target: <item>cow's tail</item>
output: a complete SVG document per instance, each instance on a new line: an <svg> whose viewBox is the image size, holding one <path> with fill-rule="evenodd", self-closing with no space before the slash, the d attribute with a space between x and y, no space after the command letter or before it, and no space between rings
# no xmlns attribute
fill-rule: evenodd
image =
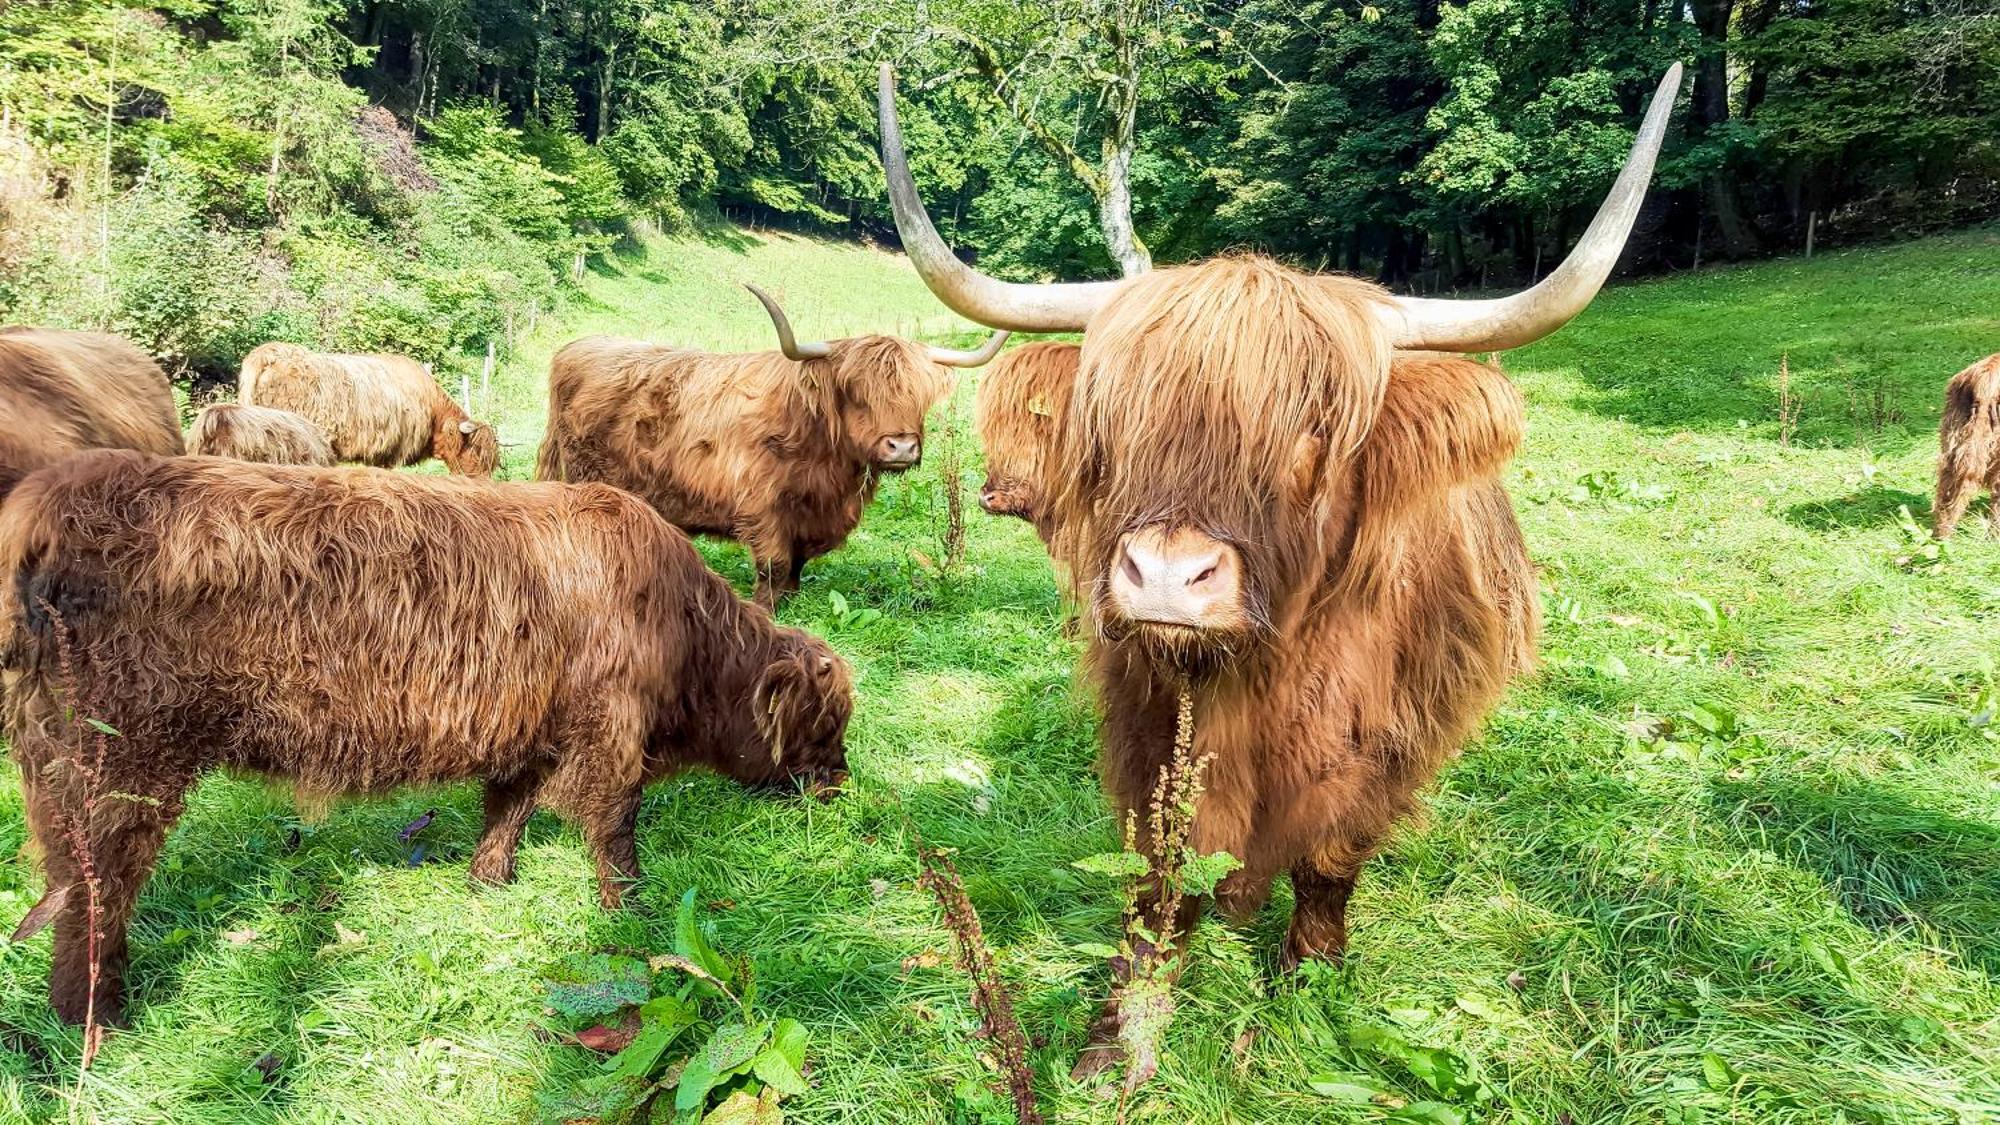
<svg viewBox="0 0 2000 1125"><path fill-rule="evenodd" d="M251 351L244 359L240 369L238 383L238 401L245 405L257 405L257 386L260 378L263 374L268 358L263 347Z"/></svg>
<svg viewBox="0 0 2000 1125"><path fill-rule="evenodd" d="M1940 454L1936 495L1933 508L1933 531L1938 538L1949 537L1980 487L1995 477L2000 455L2000 357L1993 357L1958 374L1948 385L1940 432Z"/></svg>

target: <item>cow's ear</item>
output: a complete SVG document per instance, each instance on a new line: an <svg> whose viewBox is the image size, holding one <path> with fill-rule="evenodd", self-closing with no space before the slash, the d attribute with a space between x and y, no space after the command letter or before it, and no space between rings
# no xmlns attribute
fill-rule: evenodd
<svg viewBox="0 0 2000 1125"><path fill-rule="evenodd" d="M1393 362L1380 412L1359 456L1365 511L1378 514L1402 509L1458 485L1488 479L1498 474L1518 450L1524 431L1523 403L1518 391L1501 371L1460 356L1400 355Z"/></svg>

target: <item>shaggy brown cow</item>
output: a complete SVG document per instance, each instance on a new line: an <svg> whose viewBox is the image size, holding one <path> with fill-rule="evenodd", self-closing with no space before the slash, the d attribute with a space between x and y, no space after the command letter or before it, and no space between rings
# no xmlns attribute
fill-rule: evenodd
<svg viewBox="0 0 2000 1125"><path fill-rule="evenodd" d="M1081 347L1072 343L1040 341L1001 354L981 377L975 404L977 428L988 472L979 495L980 506L989 514L1018 517L1032 523L1045 544L1050 540L1052 525L1047 514L1052 445L1074 385Z"/></svg>
<svg viewBox="0 0 2000 1125"><path fill-rule="evenodd" d="M550 374L549 423L539 454L538 479L604 482L634 492L687 532L731 537L749 548L756 570L756 599L767 607L798 587L804 564L839 547L857 525L881 473L907 470L921 459L924 415L951 386L945 367L985 364L1005 339L1001 332L976 352L938 348L884 335L799 345L779 305L752 286L774 321L781 347L773 352L718 354L605 337L586 338L567 345L555 355Z"/></svg>
<svg viewBox="0 0 2000 1125"><path fill-rule="evenodd" d="M1290 872L1295 905L1281 963L1340 956L1347 942L1346 907L1361 868L1441 765L1460 749L1532 645L1535 586L1497 475L1521 441L1521 399L1500 372L1477 363L1426 359L1392 366L1395 350L1484 351L1518 346L1553 331L1587 304L1609 272L1640 205L1680 79L1676 65L1656 93L1624 171L1572 256L1540 285L1508 299L1463 302L1398 298L1361 279L1303 274L1261 257L1240 256L1090 285L1007 285L958 263L924 216L902 150L887 66L880 87L884 161L902 241L933 291L962 314L999 328L1085 332L1075 390L1055 443L1052 552L1090 608L1089 664L1104 706L1100 768L1121 810L1143 810L1174 750L1178 697L1192 699L1195 759L1210 762L1190 841L1197 852L1228 851L1243 863L1217 890L1218 905L1236 916L1259 907L1279 873ZM1086 1076L1120 1057L1119 996L1112 997L1077 1071ZM1160 905L1183 932L1201 908L1193 899Z"/></svg>
<svg viewBox="0 0 2000 1125"><path fill-rule="evenodd" d="M171 455L183 452L176 405L167 379L155 362L120 336L8 326L0 329L0 498L28 473L81 449L107 447Z"/></svg>
<svg viewBox="0 0 2000 1125"><path fill-rule="evenodd" d="M444 391L426 367L406 357L385 354L355 355L314 353L292 344L266 343L245 356L239 377L238 398L241 403L287 410L302 416L321 429L337 459L392 469L434 457L455 474L490 477L498 464L499 446L492 426L472 420Z"/></svg>
<svg viewBox="0 0 2000 1125"><path fill-rule="evenodd" d="M1054 445L1074 389L1081 351L1080 345L1039 341L1003 354L982 380L978 395L979 430L989 473L980 497L982 507L990 514L1016 516L1032 522L1046 545L1052 541L1055 526L1048 501L1062 486ZM1535 638L1540 626L1534 576L1512 506L1502 485L1495 481L1472 487L1465 497L1470 522L1493 531L1479 540L1480 564L1508 622L1510 663L1513 672L1524 673L1535 667ZM1389 374L1391 391L1429 385L1478 385L1500 373L1497 365L1484 370L1463 356L1414 352L1394 354Z"/></svg>
<svg viewBox="0 0 2000 1125"><path fill-rule="evenodd" d="M333 466L337 461L325 437L311 421L290 411L232 403L217 403L202 410L189 433L189 452L198 455L227 457L245 461L278 464Z"/></svg>
<svg viewBox="0 0 2000 1125"><path fill-rule="evenodd" d="M1982 485L1989 492L1988 536L2000 539L2000 353L1971 364L1949 381L1940 429L1940 454L1933 517L1935 537L1948 539Z"/></svg>
<svg viewBox="0 0 2000 1125"><path fill-rule="evenodd" d="M475 881L507 882L526 819L541 804L578 822L595 855L601 901L614 907L638 871L632 831L644 785L670 772L701 765L755 786L837 782L851 703L847 670L822 640L775 624L707 569L686 538L635 498L605 486L505 484L374 470L253 466L225 460L91 451L27 478L0 511L0 664L6 678L6 727L21 769L30 824L44 857L48 892L22 925L27 933L53 917L57 927L50 998L63 1019L82 1019L90 998L80 841L94 860L102 917L102 974L95 1015L117 1019L132 903L193 783L217 767L264 773L321 793L380 793L399 786L477 779L485 783L486 826L470 865ZM118 733L100 739L76 719L105 723Z"/></svg>

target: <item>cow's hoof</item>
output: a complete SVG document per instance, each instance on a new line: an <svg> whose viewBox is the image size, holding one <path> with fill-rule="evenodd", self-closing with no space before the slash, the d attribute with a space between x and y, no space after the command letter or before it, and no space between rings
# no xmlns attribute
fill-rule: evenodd
<svg viewBox="0 0 2000 1125"><path fill-rule="evenodd" d="M469 867L469 878L474 884L489 886L502 886L512 884L516 877L514 864L509 860L496 860L492 861L476 858Z"/></svg>

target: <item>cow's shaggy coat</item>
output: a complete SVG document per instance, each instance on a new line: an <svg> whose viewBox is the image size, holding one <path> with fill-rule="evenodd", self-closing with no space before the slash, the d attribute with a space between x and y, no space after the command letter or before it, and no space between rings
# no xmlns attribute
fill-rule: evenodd
<svg viewBox="0 0 2000 1125"><path fill-rule="evenodd" d="M0 330L0 497L4 497L22 477L71 453L88 448L123 448L164 455L180 454L183 447L175 403L167 378L154 361L121 337L104 334L10 327Z"/></svg>
<svg viewBox="0 0 2000 1125"><path fill-rule="evenodd" d="M539 479L605 482L638 494L683 531L731 537L747 546L756 565L758 601L768 605L797 587L805 563L840 546L857 525L881 473L875 452L885 440L920 441L926 412L950 388L951 378L922 345L893 337L871 336L832 341L828 357L794 362L778 352L719 354L602 337L574 341L556 354L551 367L548 428L539 454Z"/></svg>
<svg viewBox="0 0 2000 1125"><path fill-rule="evenodd" d="M53 914L57 929L50 998L62 1018L82 1019L89 996L85 905L76 840L87 840L101 885L103 975L96 1014L117 1018L131 905L195 780L216 767L263 773L320 793L379 793L399 786L476 779L485 782L486 827L470 865L475 880L507 881L524 823L538 804L576 820L596 856L601 900L612 906L638 872L632 832L644 784L667 773L703 765L755 786L838 780L851 693L845 668L821 640L774 623L707 569L686 538L635 498L605 486L498 484L459 477L426 478L375 470L253 466L225 460L93 451L28 478L0 510L0 669L6 674L6 727L21 769L30 824L44 856L49 894L24 929Z"/></svg>
<svg viewBox="0 0 2000 1125"><path fill-rule="evenodd" d="M309 420L288 410L221 402L204 408L189 431L188 451L193 454L273 464L332 466L337 460L323 433Z"/></svg>
<svg viewBox="0 0 2000 1125"><path fill-rule="evenodd" d="M1195 756L1213 755L1193 831L1198 852L1228 851L1244 863L1217 891L1221 907L1238 916L1263 903L1277 874L1290 872L1296 903L1282 959L1337 957L1346 946L1345 906L1361 867L1484 716L1513 672L1531 662L1537 619L1533 575L1498 475L1522 438L1520 396L1498 371L1466 360L1411 355L1396 365L1376 309L1387 295L1367 282L1303 275L1260 257L1232 257L1129 279L1089 325L1069 414L1057 441L1052 550L1094 612L1088 662L1104 703L1101 770L1120 808L1142 811L1175 744L1176 701L1183 686L1194 698ZM1122 620L1106 592L1126 535L1157 527L1189 529L1234 549L1241 561L1242 612L1235 628L1199 629ZM1115 1010L1095 1030L1093 1044L1108 1049L1118 1031ZM1085 1059L1087 1071L1116 1053L1107 1049Z"/></svg>
<svg viewBox="0 0 2000 1125"><path fill-rule="evenodd" d="M1940 539L1949 537L1982 486L1989 494L1988 525L1990 537L2000 538L2000 353L1971 364L1949 381L1940 428L1940 456L1933 514L1934 534Z"/></svg>
<svg viewBox="0 0 2000 1125"><path fill-rule="evenodd" d="M498 441L492 426L472 420L444 391L423 364L399 355L320 354L289 344L267 342L246 355L239 375L238 398L241 403L287 410L305 417L322 431L337 459L391 469L435 457L456 475L491 476L498 462Z"/></svg>

